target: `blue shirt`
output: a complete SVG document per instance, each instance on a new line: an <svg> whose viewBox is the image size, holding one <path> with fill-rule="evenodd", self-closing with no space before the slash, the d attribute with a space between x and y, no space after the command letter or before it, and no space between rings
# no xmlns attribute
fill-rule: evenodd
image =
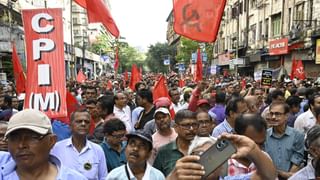
<svg viewBox="0 0 320 180"><path fill-rule="evenodd" d="M84 176L77 172L62 165L59 159L51 155L49 161L54 164L57 168L58 169L58 173L56 179L57 180L84 180L88 179L84 177ZM1 160L1 170L2 168L0 179L3 180L19 180L19 178L16 172L16 164L14 160L12 159L4 165Z"/></svg>
<svg viewBox="0 0 320 180"><path fill-rule="evenodd" d="M282 136L278 136L273 132L273 128L269 128L267 131L267 135L265 145L265 151L269 154L273 161L277 169L287 172L289 171L293 163L294 164L298 166L302 163L304 155L304 135L300 132L288 126L287 126L285 131L283 135Z"/></svg>
<svg viewBox="0 0 320 180"><path fill-rule="evenodd" d="M86 140L86 144L84 148L80 152L73 146L71 138L70 138L57 142L53 148L52 147L51 153L60 159L64 165L79 172L90 180L104 180L108 174L107 169L106 161L103 150L99 145Z"/></svg>
<svg viewBox="0 0 320 180"><path fill-rule="evenodd" d="M137 180L137 179L133 174L128 164L124 165L123 165L111 171L107 177L107 179L105 180ZM147 163L146 169L143 178L142 176L142 180L165 180L165 178L163 174L158 170ZM128 178L125 168L125 166L127 166L128 172L130 177Z"/></svg>
<svg viewBox="0 0 320 180"><path fill-rule="evenodd" d="M226 119L225 120L213 129L212 136L216 138L224 132L229 133L233 133L234 131L233 129Z"/></svg>
<svg viewBox="0 0 320 180"><path fill-rule="evenodd" d="M104 152L107 164L108 172L109 172L115 168L116 168L124 164L126 164L126 158L125 154L126 142L122 142L121 145L121 151L120 153L110 147L110 146L105 140L104 142L100 144Z"/></svg>
<svg viewBox="0 0 320 180"><path fill-rule="evenodd" d="M226 116L225 113L225 106L221 104L217 104L212 108L210 109L208 113L210 114L214 114L215 118L215 121L217 125L223 122Z"/></svg>

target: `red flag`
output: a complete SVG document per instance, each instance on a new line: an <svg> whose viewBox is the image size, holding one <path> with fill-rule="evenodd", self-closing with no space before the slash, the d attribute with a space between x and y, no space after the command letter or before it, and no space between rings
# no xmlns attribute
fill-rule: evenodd
<svg viewBox="0 0 320 180"><path fill-rule="evenodd" d="M114 68L116 73L115 73L116 75L119 67L119 62L118 51L118 47L116 47L115 61Z"/></svg>
<svg viewBox="0 0 320 180"><path fill-rule="evenodd" d="M105 27L114 37L118 38L119 36L119 32L118 28L109 11L109 10L103 2L102 0L86 0L87 10L87 12L89 23L102 23Z"/></svg>
<svg viewBox="0 0 320 180"><path fill-rule="evenodd" d="M87 8L86 4L86 0L74 0L80 7L81 5L81 7L86 9Z"/></svg>
<svg viewBox="0 0 320 180"><path fill-rule="evenodd" d="M194 80L196 82L198 82L202 80L202 64L201 55L200 48L198 48L197 57L196 67L194 75L195 75Z"/></svg>
<svg viewBox="0 0 320 180"><path fill-rule="evenodd" d="M296 66L294 74L295 76L296 77L302 80L304 80L306 78L305 75L303 64L301 58L299 61L298 59Z"/></svg>
<svg viewBox="0 0 320 180"><path fill-rule="evenodd" d="M130 83L129 85L130 89L135 90L135 84L141 80L140 78L140 74L138 69L136 65L134 64L132 65L131 76Z"/></svg>
<svg viewBox="0 0 320 180"><path fill-rule="evenodd" d="M227 0L210 0L212 1L204 0L173 0L174 22L174 29L176 33L187 37L194 40L205 42L212 42L216 40L217 35L222 17L224 10L225 5Z"/></svg>
<svg viewBox="0 0 320 180"><path fill-rule="evenodd" d="M185 86L185 81L183 79L179 79L179 87L181 88Z"/></svg>
<svg viewBox="0 0 320 180"><path fill-rule="evenodd" d="M161 97L168 97L170 100L170 98L167 87L165 84L165 78L162 74L159 80L155 85L153 91L153 100L156 100Z"/></svg>
<svg viewBox="0 0 320 180"><path fill-rule="evenodd" d="M108 80L107 84L107 88L108 90L112 90L113 88L113 86L111 80Z"/></svg>
<svg viewBox="0 0 320 180"><path fill-rule="evenodd" d="M81 69L80 69L78 73L77 78L76 77L77 82L82 83L87 79L87 78L84 73L83 73Z"/></svg>
<svg viewBox="0 0 320 180"><path fill-rule="evenodd" d="M293 80L295 76L295 71L297 63L295 57L293 57L292 63L292 67L290 77L291 80Z"/></svg>
<svg viewBox="0 0 320 180"><path fill-rule="evenodd" d="M13 66L14 74L16 85L16 92L19 94L25 92L26 88L25 90L26 79L25 74L22 67L21 62L17 53L16 46L15 48L15 43L12 43L12 49L13 47L12 54L12 62Z"/></svg>
<svg viewBox="0 0 320 180"><path fill-rule="evenodd" d="M243 91L246 87L246 80L243 78L241 82L242 89Z"/></svg>

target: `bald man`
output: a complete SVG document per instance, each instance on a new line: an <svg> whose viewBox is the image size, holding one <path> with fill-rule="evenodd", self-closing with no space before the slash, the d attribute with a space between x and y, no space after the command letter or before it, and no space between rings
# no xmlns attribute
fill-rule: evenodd
<svg viewBox="0 0 320 180"><path fill-rule="evenodd" d="M245 99L245 103L246 102L250 113L259 113L258 102L258 100L256 96L247 96L243 99Z"/></svg>

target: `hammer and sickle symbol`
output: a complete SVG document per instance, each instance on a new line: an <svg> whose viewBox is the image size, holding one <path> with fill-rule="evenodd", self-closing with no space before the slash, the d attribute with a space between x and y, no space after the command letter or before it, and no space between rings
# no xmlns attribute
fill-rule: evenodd
<svg viewBox="0 0 320 180"><path fill-rule="evenodd" d="M182 26L187 25L185 26L194 27L196 28L198 32L202 32L201 31L199 24L199 21L200 17L198 12L194 9L192 9L192 14L189 16L187 16L187 12L190 6L191 6L190 2L189 4L186 4L183 8L182 13L183 11L183 21Z"/></svg>

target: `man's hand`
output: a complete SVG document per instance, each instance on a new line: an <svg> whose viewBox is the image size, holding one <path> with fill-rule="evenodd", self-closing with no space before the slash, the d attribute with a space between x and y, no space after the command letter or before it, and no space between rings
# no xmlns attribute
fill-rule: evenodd
<svg viewBox="0 0 320 180"><path fill-rule="evenodd" d="M198 156L192 155L188 155L183 157L177 161L175 167L171 173L170 173L166 179L167 180L200 180L205 173L203 166L196 162L201 158Z"/></svg>
<svg viewBox="0 0 320 180"><path fill-rule="evenodd" d="M233 144L235 147L236 145L237 152L230 157L234 159L245 157L251 156L250 155L250 153L257 148L258 148L254 141L249 138L245 136L231 134L223 133L221 136L222 139L226 139L230 140Z"/></svg>

